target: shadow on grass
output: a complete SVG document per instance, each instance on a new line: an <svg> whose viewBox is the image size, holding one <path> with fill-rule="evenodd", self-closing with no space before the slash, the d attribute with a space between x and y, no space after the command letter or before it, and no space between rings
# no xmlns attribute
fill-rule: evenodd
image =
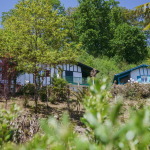
<svg viewBox="0 0 150 150"><path fill-rule="evenodd" d="M36 110L35 111L35 107L29 106L27 106L28 109L31 114L35 114L37 112L38 115L40 115L40 117L44 118L48 118L50 116L57 116L58 121L61 117L63 113L63 112L68 111L68 108L66 104L66 107L58 108L57 106L55 107L48 107L48 109L46 103L42 103L44 104L38 104L38 106ZM82 126L82 124L80 120L80 117L83 117L84 112L82 111L81 110L79 114L79 111L77 114L77 111L71 111L73 110L69 111L70 119L72 121L76 123L80 126Z"/></svg>

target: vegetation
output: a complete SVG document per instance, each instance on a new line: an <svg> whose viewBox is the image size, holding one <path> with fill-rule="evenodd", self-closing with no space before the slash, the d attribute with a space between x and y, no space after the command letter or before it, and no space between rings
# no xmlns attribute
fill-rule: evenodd
<svg viewBox="0 0 150 150"><path fill-rule="evenodd" d="M113 95L114 91L116 91L117 96L118 95L121 95L125 97L125 98L132 99L136 99L138 100L142 98L146 98L150 96L150 85L148 84L132 83L130 82L124 85L116 85L116 89L114 89L114 86L111 87L111 91Z"/></svg>
<svg viewBox="0 0 150 150"><path fill-rule="evenodd" d="M89 94L85 98L83 104L85 108L85 113L82 119L86 129L86 135L81 135L75 132L74 133L74 128L73 124L69 121L68 114L65 114L62 116L61 123L56 120L55 118L51 117L48 120L43 118L40 122L42 129L39 133L35 135L33 139L24 144L20 145L16 145L10 142L8 143L3 143L2 149L33 149L49 149L49 148L57 150L72 149L78 150L82 148L85 149L92 149L96 150L101 149L127 149L135 150L136 149L147 149L149 146L150 137L148 127L149 129L149 107L140 108L135 113L136 107L132 106L132 111L130 111L130 116L129 121L122 123L118 122L119 116L123 102L122 96L117 98L117 103L113 103L113 106L109 104L109 102L111 95L108 90L107 80L103 79L100 83L99 80L95 80L95 85L91 85ZM35 131L39 127L34 126Z"/></svg>
<svg viewBox="0 0 150 150"><path fill-rule="evenodd" d="M76 50L73 51L71 47L72 44L70 43L68 38L66 38L68 31L64 28L66 20L65 16L61 15L62 14L58 15L58 10L54 11L50 1L39 1L33 0L32 2L29 0L24 2L19 1L19 3L15 5L15 13L8 17L3 24L4 26L3 34L4 40L2 47L3 48L2 55L6 51L8 51L18 64L17 68L29 73L34 74L35 82L35 107L37 107L37 87L36 78L41 70L45 70L48 66L46 65L55 64L59 62L62 63L66 63L66 59L69 62L73 62L76 57ZM9 45L6 49L5 45ZM79 45L74 46L77 48Z"/></svg>
<svg viewBox="0 0 150 150"><path fill-rule="evenodd" d="M116 55L120 60L124 60L129 63L136 63L143 60L147 57L148 52L147 49L146 40L146 36L141 31L138 27L133 27L127 24L122 24L124 25L119 25L115 31L113 40L110 41L110 44L112 48L112 52L110 52L112 57Z"/></svg>
<svg viewBox="0 0 150 150"><path fill-rule="evenodd" d="M122 149L141 150L150 149L150 135L149 130L150 120L150 109L147 104L150 93L150 86L137 83L129 83L125 85L116 85L116 90L112 85L112 81L114 74L121 72L146 62L150 63L150 49L148 45L149 35L149 3L136 7L133 11L119 6L119 2L112 0L78 0L79 7L64 9L59 0L31 0L21 0L16 4L14 8L8 12L3 13L2 20L3 29L0 30L0 35L1 59L0 66L9 85L0 88L3 97L8 101L8 97L12 96L11 101L15 101L15 95L11 95L10 91L11 79L16 83L16 77L22 71L34 74L34 84L25 84L18 92L18 98L23 94L23 98L21 107L25 107L26 113L18 111L18 108L14 103L12 108L6 110L0 109L0 149L42 149L67 150L71 149L78 150L82 149L103 150L118 150ZM100 72L94 80L96 82L88 81L91 85L87 91L78 88L76 92L72 92L72 101L70 98L70 91L67 87L67 83L62 77L63 70L59 67L60 78L53 77L47 72L47 68L52 67L56 68L58 64L74 63L77 61L83 63L99 70ZM63 115L47 118L46 112L51 115L54 109L58 109L57 102L65 103L69 112ZM72 110L77 117L75 118L84 128L84 134L78 134L75 130L74 124L68 120L72 117L71 111L71 104L78 108ZM132 100L129 105L130 109L128 117L125 120L124 113L125 109L124 104L124 98ZM43 85L45 75L49 74L51 86ZM34 110L29 99L33 99L33 95L37 114L34 116ZM38 112L42 112L44 116L39 122ZM79 120L78 109L81 114L81 122ZM115 93L116 102L111 96ZM47 100L47 108L45 105L45 100ZM30 115L26 110L31 110ZM7 52L9 57L5 58ZM38 96L42 100L38 101ZM106 75L109 79L105 79ZM136 100L136 104L132 103ZM63 107L61 111L65 111Z"/></svg>

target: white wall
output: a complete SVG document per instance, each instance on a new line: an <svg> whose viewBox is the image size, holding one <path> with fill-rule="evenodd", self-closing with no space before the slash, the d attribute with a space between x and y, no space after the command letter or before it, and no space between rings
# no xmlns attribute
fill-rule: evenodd
<svg viewBox="0 0 150 150"><path fill-rule="evenodd" d="M24 85L25 79L25 74L21 74L17 79L17 81L16 79L17 84Z"/></svg>
<svg viewBox="0 0 150 150"><path fill-rule="evenodd" d="M65 76L65 72L67 68L67 71L73 71L73 67L74 68L73 77L82 77L81 67L77 66L78 65L73 65L71 68L68 63L66 66L64 63L63 68L64 68L63 75L64 76ZM30 83L33 83L33 74L29 74L25 73L26 74L20 75L17 79L17 83L21 82L19 83L22 85L26 84L25 83L25 80L30 81ZM43 85L46 85L46 80L48 85L50 82L50 77L47 77L47 80L46 77L44 77ZM54 75L54 69L52 66L51 69L51 77L55 76ZM58 71L57 66L55 69L55 72L57 75ZM50 67L47 67L47 71L48 69L49 71ZM62 67L61 64L60 67Z"/></svg>
<svg viewBox="0 0 150 150"><path fill-rule="evenodd" d="M66 70L66 64L63 64L63 69Z"/></svg>
<svg viewBox="0 0 150 150"><path fill-rule="evenodd" d="M74 65L74 71L77 71L77 65Z"/></svg>
<svg viewBox="0 0 150 150"><path fill-rule="evenodd" d="M69 72L69 64L67 64L67 69Z"/></svg>
<svg viewBox="0 0 150 150"><path fill-rule="evenodd" d="M137 80L137 76L139 76L146 75L146 76L150 75L150 69L145 67L140 67L142 68L139 68L135 70L133 70L130 74L131 78L135 80L136 82Z"/></svg>
<svg viewBox="0 0 150 150"><path fill-rule="evenodd" d="M78 72L81 72L81 68L82 67L78 66Z"/></svg>
<svg viewBox="0 0 150 150"><path fill-rule="evenodd" d="M73 73L73 77L82 77L82 73L74 72Z"/></svg>
<svg viewBox="0 0 150 150"><path fill-rule="evenodd" d="M70 71L73 71L73 65L70 65Z"/></svg>
<svg viewBox="0 0 150 150"><path fill-rule="evenodd" d="M33 74L29 74L29 80L32 85L33 82Z"/></svg>

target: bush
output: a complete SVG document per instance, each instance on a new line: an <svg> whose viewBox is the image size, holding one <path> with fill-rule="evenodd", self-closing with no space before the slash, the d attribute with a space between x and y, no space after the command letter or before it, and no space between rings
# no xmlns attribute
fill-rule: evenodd
<svg viewBox="0 0 150 150"><path fill-rule="evenodd" d="M47 91L45 86L44 85L40 91L39 89L39 96L42 101L46 101L47 95Z"/></svg>
<svg viewBox="0 0 150 150"><path fill-rule="evenodd" d="M150 84L134 83L126 83L128 84L120 85L116 85L116 93L117 95L120 94L127 98L134 99L132 98L136 99L140 99L142 97L149 97L150 95ZM115 89L114 88L114 84L111 88L111 91L113 95Z"/></svg>
<svg viewBox="0 0 150 150"><path fill-rule="evenodd" d="M35 88L34 84L29 83L27 84L26 84L20 88L17 92L19 94L23 95L25 92L25 94L34 95L35 91L34 93Z"/></svg>
<svg viewBox="0 0 150 150"><path fill-rule="evenodd" d="M67 84L67 81L65 79L61 78L57 78L55 74L52 80L52 86L50 86L51 95L49 96L53 97L54 100L52 101L57 100L61 100L62 101L67 99L67 90L69 89L66 88Z"/></svg>
<svg viewBox="0 0 150 150"><path fill-rule="evenodd" d="M8 150L19 149L41 149L64 150L70 150L68 149L79 150L83 149L90 150L121 150L119 149L126 150L130 149L133 150L144 150L149 149L150 135L149 129L150 125L150 109L145 107L145 108L138 110L132 103L132 111L130 111L130 117L129 121L125 122L124 118L120 118L123 124L119 123L119 113L121 110L123 100L121 96L118 100L117 98L117 103L110 105L108 102L111 96L107 89L107 81L105 80L99 82L99 80L95 80L95 85L90 86L89 96L86 96L83 104L86 109L82 121L86 127L87 134L83 135L83 134L79 135L79 134L73 131L74 127L69 121L69 115L65 114L59 121L52 117L48 119L44 119L40 121L40 125L43 130L42 134L36 134L36 136L26 144L18 145L8 143L7 145L4 145L4 149L10 149ZM36 123L35 129L38 126Z"/></svg>
<svg viewBox="0 0 150 150"><path fill-rule="evenodd" d="M24 98L23 102L23 106L26 107L29 105L29 101L28 96L24 95L26 94L24 92L23 98Z"/></svg>
<svg viewBox="0 0 150 150"><path fill-rule="evenodd" d="M50 98L49 96L49 101L53 104L57 101L57 97L55 93L51 93Z"/></svg>
<svg viewBox="0 0 150 150"><path fill-rule="evenodd" d="M12 104L14 105L10 108L10 111L5 110L1 108L0 111L0 150L2 146L2 145L7 142L9 141L13 141L13 137L15 130L16 129L12 127L11 124L17 116L17 113L19 109L16 104Z"/></svg>

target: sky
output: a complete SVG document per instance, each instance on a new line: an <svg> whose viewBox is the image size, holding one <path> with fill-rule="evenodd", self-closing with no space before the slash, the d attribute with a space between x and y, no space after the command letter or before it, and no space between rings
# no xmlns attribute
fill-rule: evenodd
<svg viewBox="0 0 150 150"><path fill-rule="evenodd" d="M150 2L150 0L117 0L120 2L120 6L127 7L125 8L131 9L139 5ZM1 13L4 12L6 12L13 8L14 6L18 1L19 0L0 0L0 17L1 17ZM78 5L78 1L76 0L60 0L62 5L65 5L63 6L67 9L69 7L76 7ZM1 19L0 20L1 22Z"/></svg>

